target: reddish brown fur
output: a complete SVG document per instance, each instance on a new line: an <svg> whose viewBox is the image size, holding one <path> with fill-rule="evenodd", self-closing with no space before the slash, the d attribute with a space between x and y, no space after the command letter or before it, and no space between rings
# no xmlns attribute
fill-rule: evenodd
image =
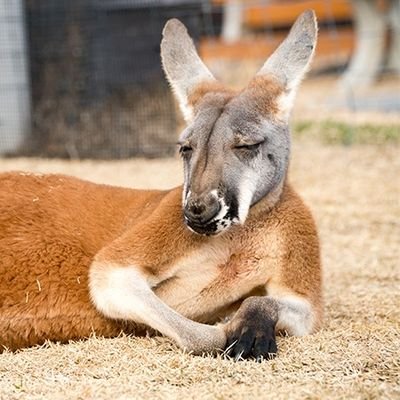
<svg viewBox="0 0 400 400"><path fill-rule="evenodd" d="M220 266L221 272L219 276L211 285L204 289L200 298L193 298L191 303L186 305L187 310L182 310L186 314L192 311L191 317L198 318L198 314L196 302L204 302L208 304L207 315L212 320L212 315L229 302L228 298L233 297L231 288L239 288L243 285L246 278L258 275L258 285L266 284L282 293L295 294L310 300L315 309L317 322L315 330L319 327L322 317L321 277L319 247L319 243L315 225L311 214L300 198L289 185L285 185L280 202L266 215L264 201L252 208L244 227L239 226L232 228L230 235L232 241L231 255L227 263ZM258 286L253 284L253 279L249 279L249 286L245 297Z"/></svg>
<svg viewBox="0 0 400 400"><path fill-rule="evenodd" d="M133 321L141 321L171 337L183 348L199 353L224 347L238 336L235 353L241 356L245 339L248 353L265 355L276 352L275 329L290 329L292 334L303 335L318 329L322 319L321 276L318 238L311 214L285 180L285 168L277 176L273 186L266 187L246 216L252 193L242 182L239 215L243 225L232 225L220 236L203 237L189 231L182 218L182 187L166 191L140 191L95 184L64 176L9 173L0 176L0 345L13 349L40 343L47 339L64 341L86 337L92 333L114 337L121 331L139 333L146 329ZM282 100L288 79L295 83L302 77L311 58L316 38L316 22L313 12L305 12L292 28L287 45L279 47L271 60L239 95L216 82L198 58L193 44L182 24L177 19L167 22L161 47L164 68L188 121L198 112L199 126L206 121L214 123L225 107L239 120L243 110L246 117L257 122L261 115L265 120L281 119L284 134L288 135L286 118L290 109L291 96ZM201 163L199 190L217 188L219 181L211 183L227 149L221 147L213 162L208 162L210 172L205 170L206 162ZM288 155L288 136L275 136L278 149L285 165ZM193 322L188 318L209 323L231 316L229 312L241 306L228 324L211 327ZM232 152L229 165L238 175L245 173L232 161L238 159ZM294 68L279 71L287 57L294 59ZM217 139L222 139L227 131L220 125ZM127 323L109 319L103 315L132 321ZM176 54L182 54L182 65L177 64ZM257 347L252 341L258 338L264 338ZM281 76L282 85L271 76ZM246 340L246 331L252 334L251 340ZM186 184L194 184L196 179L192 177Z"/></svg>
<svg viewBox="0 0 400 400"><path fill-rule="evenodd" d="M106 336L113 336L119 333L123 325L118 322L104 319L91 305L88 293L88 268L95 254L108 242L122 233L124 226L130 218L136 219L144 211L132 208L132 195L136 192L123 189L114 189L85 182L73 178L55 175L44 176L9 173L0 176L0 202L1 206L0 221L0 252L1 256L0 273L2 277L0 291L0 344L13 349L42 342L46 339L65 341L69 339L88 336L94 331ZM149 196L143 194L140 198L134 197L136 204L144 203ZM151 199L154 200L160 196L157 192Z"/></svg>
<svg viewBox="0 0 400 400"><path fill-rule="evenodd" d="M225 103L235 96L236 92L217 81L204 81L196 86L191 92L188 97L188 104L196 110L200 105L204 101L214 102L220 105L220 98L222 95L223 103Z"/></svg>
<svg viewBox="0 0 400 400"><path fill-rule="evenodd" d="M270 117L279 114L278 97L284 93L284 88L277 80L270 76L260 75L262 76L255 76L250 82L244 93L249 96L252 100L251 106L261 115Z"/></svg>
<svg viewBox="0 0 400 400"><path fill-rule="evenodd" d="M246 105L261 115L271 117L279 114L278 97L284 93L284 88L273 76L255 76L244 90L240 92L240 96ZM239 93L216 81L204 81L196 86L189 95L188 100L189 105L196 111L205 101L209 104L214 104L218 107L222 107L235 97Z"/></svg>
<svg viewBox="0 0 400 400"><path fill-rule="evenodd" d="M43 176L8 173L0 176L0 252L1 256L0 273L2 277L0 288L0 345L14 349L39 343L47 339L65 341L89 336L93 332L99 335L115 336L122 330L134 332L136 327L103 317L91 304L88 291L88 269L93 259L115 264L137 263L148 273L155 276L163 275L174 262L213 239L191 234L181 220L181 188L165 191L139 191L99 185L60 175ZM214 321L216 314L238 300L235 290L251 293L255 286L268 282L281 290L307 297L318 312L318 322L321 312L320 275L318 241L313 222L308 210L290 187L286 185L280 202L270 213L266 213L263 201L253 207L245 225L232 228L227 237L230 255L227 263L220 266L220 273L215 281L190 303L183 307L182 313L199 320ZM166 281L164 289L162 284L157 290L163 300L171 304L174 296L168 288L171 282ZM246 277L250 277L248 288L244 284ZM268 263L259 263L264 258Z"/></svg>

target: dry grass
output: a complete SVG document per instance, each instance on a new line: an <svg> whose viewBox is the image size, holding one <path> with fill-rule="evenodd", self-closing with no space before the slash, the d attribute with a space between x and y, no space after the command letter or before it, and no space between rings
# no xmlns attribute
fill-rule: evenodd
<svg viewBox="0 0 400 400"><path fill-rule="evenodd" d="M278 399L347 399L400 398L400 253L400 148L393 146L375 146L329 147L311 143L296 143L290 177L314 211L320 230L326 285L326 323L318 334L303 338L279 338L280 352L275 360L258 364L250 361L236 363L219 358L199 357L184 354L164 338L130 338L102 339L97 338L65 345L51 344L14 353L0 354L0 399L61 399L170 399L229 399L273 398ZM68 162L18 159L1 161L0 169L22 169L47 171L61 171L93 180L123 185L166 187L181 182L180 164L178 160L107 162Z"/></svg>

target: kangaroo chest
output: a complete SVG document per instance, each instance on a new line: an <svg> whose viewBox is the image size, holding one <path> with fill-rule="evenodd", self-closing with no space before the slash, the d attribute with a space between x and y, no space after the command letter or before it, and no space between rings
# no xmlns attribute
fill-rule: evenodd
<svg viewBox="0 0 400 400"><path fill-rule="evenodd" d="M164 281L155 289L158 296L164 300L167 304L174 308L188 299L197 295L220 275L222 266L227 262L231 254L231 247L228 241L221 240L217 245L203 245L198 249L194 250L184 257L173 263L170 270L172 276Z"/></svg>
<svg viewBox="0 0 400 400"><path fill-rule="evenodd" d="M178 261L171 268L171 276L159 284L155 289L156 294L167 304L182 314L190 318L208 321L211 316L242 298L264 282L265 272L263 262L256 253L247 254L237 248L234 241L228 238L216 238L214 244L205 244Z"/></svg>

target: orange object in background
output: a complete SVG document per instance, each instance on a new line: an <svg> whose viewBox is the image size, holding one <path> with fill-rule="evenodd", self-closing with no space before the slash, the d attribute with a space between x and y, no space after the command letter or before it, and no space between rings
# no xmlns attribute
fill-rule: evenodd
<svg viewBox="0 0 400 400"><path fill-rule="evenodd" d="M350 20L352 17L352 10L350 2L346 0L335 0L329 1L311 0L305 1L272 1L264 5L250 5L245 11L244 21L247 26L254 28L262 28L267 25L272 26L287 26L291 25L298 15L306 9L313 9L315 12L319 21L340 20Z"/></svg>
<svg viewBox="0 0 400 400"><path fill-rule="evenodd" d="M285 36L290 26L300 13L306 9L311 9L315 10L320 26L316 58L317 63L326 61L333 58L348 59L352 52L354 45L354 34L352 29L348 26L335 25L334 29L330 28L324 28L324 23L348 22L352 20L352 8L349 0L332 0L328 1L316 0L292 1L294 0L272 1L264 4L253 0L243 0L243 25L246 29L246 34L238 40L232 43L225 43L222 39L208 38L203 38L200 43L200 52L202 57L206 59L214 59L218 58L236 60L244 58L264 58L272 52ZM279 28L279 32L266 35L254 32L272 28ZM229 0L213 0L213 5L220 6L227 4ZM254 35L250 35L253 30Z"/></svg>

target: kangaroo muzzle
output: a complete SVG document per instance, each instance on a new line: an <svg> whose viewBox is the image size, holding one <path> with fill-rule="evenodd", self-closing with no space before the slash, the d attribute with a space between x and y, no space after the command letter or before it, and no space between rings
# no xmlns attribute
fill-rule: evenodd
<svg viewBox="0 0 400 400"><path fill-rule="evenodd" d="M197 196L191 195L189 199L188 199L184 208L184 215L186 222L191 228L197 232L195 228L202 228L214 219L219 213L221 209L221 205L217 197L211 192L205 195Z"/></svg>
<svg viewBox="0 0 400 400"><path fill-rule="evenodd" d="M210 236L219 234L228 229L231 225L239 222L237 215L237 208L236 201L232 201L227 204L225 198L218 195L217 190L214 190L206 194L199 196L194 195L190 192L185 204L183 212L185 222L189 229L198 234Z"/></svg>

